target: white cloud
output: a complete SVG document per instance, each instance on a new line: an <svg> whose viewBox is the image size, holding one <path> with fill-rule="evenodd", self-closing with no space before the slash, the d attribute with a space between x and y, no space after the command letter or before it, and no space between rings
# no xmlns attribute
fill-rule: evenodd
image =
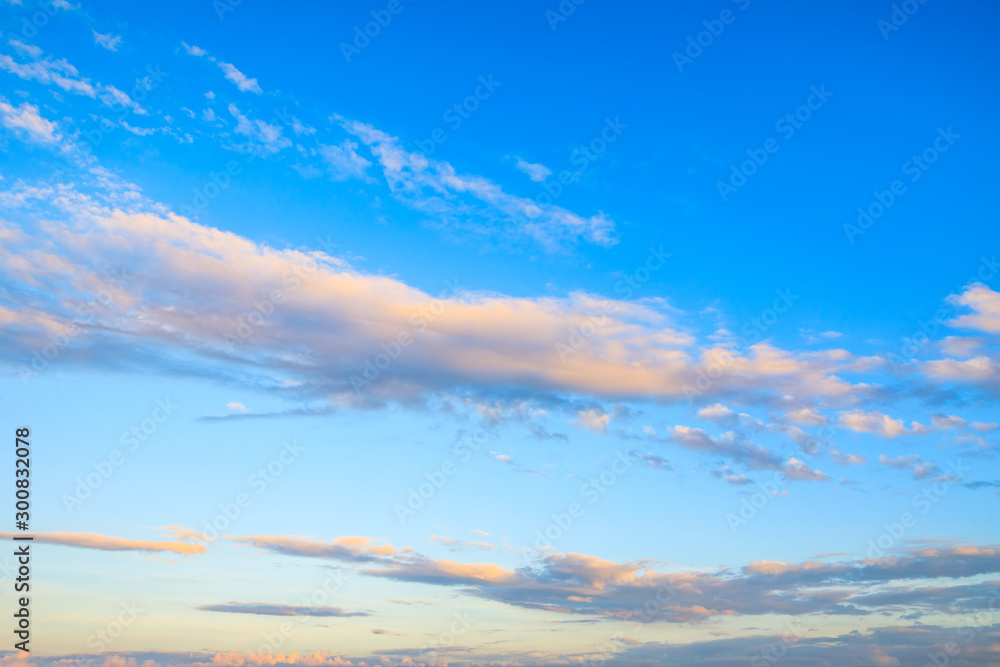
<svg viewBox="0 0 1000 667"><path fill-rule="evenodd" d="M948 322L948 325L957 328L968 328L995 334L1000 333L1000 294L981 283L976 283L969 286L962 294L950 296L948 300L955 305L964 306L974 310L972 314L962 315Z"/></svg>
<svg viewBox="0 0 1000 667"><path fill-rule="evenodd" d="M927 427L915 422L911 422L911 427L907 428L901 420L892 418L885 414L875 411L856 410L839 413L837 423L840 427L857 432L869 433L886 438L893 438L904 435L927 433Z"/></svg>
<svg viewBox="0 0 1000 667"><path fill-rule="evenodd" d="M255 78L248 78L233 65L222 61L217 61L217 63L224 73L226 78L237 85L238 89L244 92L252 92L258 94L262 94L262 90Z"/></svg>
<svg viewBox="0 0 1000 667"><path fill-rule="evenodd" d="M793 424L808 425L824 425L828 423L828 419L818 411L812 408L802 408L784 414L784 420Z"/></svg>
<svg viewBox="0 0 1000 667"><path fill-rule="evenodd" d="M320 144L317 149L328 169L331 176L334 180L341 181L353 178L374 182L366 171L373 163L357 153L358 144L346 138L340 145L328 145Z"/></svg>
<svg viewBox="0 0 1000 667"><path fill-rule="evenodd" d="M237 120L237 125L234 131L238 134L248 137L251 141L247 144L236 146L241 150L249 152L254 151L273 154L292 145L292 141L283 136L280 125L268 123L261 120L252 120L241 113L235 104L228 104L229 113Z"/></svg>
<svg viewBox="0 0 1000 667"><path fill-rule="evenodd" d="M23 55L33 58L37 58L41 56L43 52L42 49L34 45L28 45L14 39L10 39L8 43Z"/></svg>
<svg viewBox="0 0 1000 667"><path fill-rule="evenodd" d="M550 169L541 164L529 163L518 156L516 166L519 170L528 175L531 180L535 182L542 182L553 173Z"/></svg>
<svg viewBox="0 0 1000 667"><path fill-rule="evenodd" d="M598 409L589 409L578 412L577 418L575 422L578 426L597 433L607 433L607 427L610 421L611 415Z"/></svg>
<svg viewBox="0 0 1000 667"><path fill-rule="evenodd" d="M96 44L110 51L116 51L120 45L122 40L122 37L118 35L106 34L102 34L94 30L93 35Z"/></svg>
<svg viewBox="0 0 1000 667"><path fill-rule="evenodd" d="M226 404L226 407L235 412L242 413L246 413L251 411L240 402L231 402Z"/></svg>
<svg viewBox="0 0 1000 667"><path fill-rule="evenodd" d="M602 213L584 218L551 203L540 204L530 199L507 194L500 186L481 176L459 174L449 163L430 159L418 153L412 153L402 148L398 139L369 125L334 115L334 119L370 149L381 167L394 196L415 209L435 217L442 228L513 238L524 236L535 239L551 250L582 240L605 246L615 245L614 223Z"/></svg>
<svg viewBox="0 0 1000 667"><path fill-rule="evenodd" d="M59 137L56 131L56 125L40 116L38 107L25 102L16 108L0 96L0 121L6 127L27 136L30 141L42 143L51 143L57 141Z"/></svg>
<svg viewBox="0 0 1000 667"><path fill-rule="evenodd" d="M199 57L206 56L208 52L199 47L193 45L189 45L185 42L182 41L181 44L184 49L188 55Z"/></svg>

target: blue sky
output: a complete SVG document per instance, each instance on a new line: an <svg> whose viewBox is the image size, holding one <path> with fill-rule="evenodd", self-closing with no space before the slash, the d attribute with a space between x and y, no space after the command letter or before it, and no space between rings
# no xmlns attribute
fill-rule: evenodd
<svg viewBox="0 0 1000 667"><path fill-rule="evenodd" d="M83 3L9 1L0 6L0 400L8 429L29 425L34 438L35 654L42 664L100 658L110 664L563 664L740 664L781 651L783 664L918 665L958 636L966 664L987 665L998 644L997 409L1000 374L996 154L995 7L969 2L772 7L750 0L669 6L646 3L371 3L286 7L264 2Z"/></svg>

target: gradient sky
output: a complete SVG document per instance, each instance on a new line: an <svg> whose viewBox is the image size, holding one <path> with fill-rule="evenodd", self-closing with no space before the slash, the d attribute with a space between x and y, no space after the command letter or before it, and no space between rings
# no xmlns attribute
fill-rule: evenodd
<svg viewBox="0 0 1000 667"><path fill-rule="evenodd" d="M32 428L34 661L44 665L99 659L109 666L286 664L725 665L919 665L951 645L950 664L995 665L1000 654L1000 467L997 463L1000 375L997 6L971 0L770 5L752 0L676 3L273 3L226 0L148 4L10 0L0 4L0 390L4 429ZM14 560L0 559L6 605ZM6 644L3 663L23 664Z"/></svg>

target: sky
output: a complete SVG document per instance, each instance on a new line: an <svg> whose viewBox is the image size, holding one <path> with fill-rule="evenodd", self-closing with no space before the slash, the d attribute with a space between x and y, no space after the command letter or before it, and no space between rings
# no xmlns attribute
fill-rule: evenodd
<svg viewBox="0 0 1000 667"><path fill-rule="evenodd" d="M1000 413L1000 295L996 6L968 0L777 5L748 0L686 2L314 3L208 0L149 3L2 0L0 11L0 412L6 433L31 431L31 653L0 645L2 663L69 666L438 665L995 665L1000 648ZM13 550L0 558L4 611L13 614ZM4 540L18 532L12 518L0 525Z"/></svg>

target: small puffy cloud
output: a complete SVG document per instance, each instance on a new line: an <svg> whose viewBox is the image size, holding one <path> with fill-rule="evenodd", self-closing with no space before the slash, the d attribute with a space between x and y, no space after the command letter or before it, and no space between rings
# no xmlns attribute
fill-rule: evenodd
<svg viewBox="0 0 1000 667"><path fill-rule="evenodd" d="M33 58L39 58L43 53L42 49L34 45L25 44L15 39L11 39L7 42L19 52L23 55Z"/></svg>
<svg viewBox="0 0 1000 667"><path fill-rule="evenodd" d="M551 175L553 171L541 164L529 163L518 156L516 164L516 167L530 178L533 182L541 182Z"/></svg>
<svg viewBox="0 0 1000 667"><path fill-rule="evenodd" d="M611 419L611 415L602 410L592 409L579 411L575 424L581 427L597 433L607 433L607 427Z"/></svg>
<svg viewBox="0 0 1000 667"><path fill-rule="evenodd" d="M811 469L806 463L795 458L790 458L784 466L783 472L787 478L795 480L806 481L824 481L830 479L828 475L818 470Z"/></svg>
<svg viewBox="0 0 1000 667"><path fill-rule="evenodd" d="M898 469L908 469L912 472L914 479L920 480L929 478L941 472L940 468L932 463L924 461L919 455L911 454L909 455L902 455L895 458L891 458L884 455L880 455L879 460L883 465ZM942 481L951 481L948 479L942 479Z"/></svg>
<svg viewBox="0 0 1000 667"><path fill-rule="evenodd" d="M232 64L219 60L213 56L209 55L206 50L182 41L181 45L187 54L198 57L206 57L212 62L219 66L223 72L226 79L234 83L242 92L252 92L258 94L262 94L262 90L255 78L250 78L245 75ZM214 99L214 95L208 99Z"/></svg>
<svg viewBox="0 0 1000 667"><path fill-rule="evenodd" d="M122 39L121 35L102 34L94 30L93 35L96 44L110 51L117 51L121 43Z"/></svg>
<svg viewBox="0 0 1000 667"><path fill-rule="evenodd" d="M43 118L39 113L38 107L25 102L15 108L0 96L0 122L3 126L24 136L30 141L40 143L53 143L59 139L55 124Z"/></svg>
<svg viewBox="0 0 1000 667"><path fill-rule="evenodd" d="M657 455L650 452L645 453L635 450L629 451L629 455L639 460L648 467L666 470L672 470L673 466L665 459Z"/></svg>
<svg viewBox="0 0 1000 667"><path fill-rule="evenodd" d="M326 166L331 178L336 181L341 181L354 178L372 182L372 178L368 175L367 170L373 163L357 153L358 144L346 138L340 145L328 145L320 144L317 149Z"/></svg>
<svg viewBox="0 0 1000 667"><path fill-rule="evenodd" d="M181 44L186 53L193 56L200 57L207 55L207 51L199 47L193 45L189 45L185 42L182 41Z"/></svg>
<svg viewBox="0 0 1000 667"><path fill-rule="evenodd" d="M948 325L957 328L968 328L995 334L1000 333L1000 294L982 283L973 283L963 293L950 296L948 301L957 306L963 306L971 309L974 313L962 315L948 322Z"/></svg>
<svg viewBox="0 0 1000 667"><path fill-rule="evenodd" d="M866 459L864 456L844 453L835 449L831 449L830 454L834 462L840 465L850 466L851 465L858 465L866 463Z"/></svg>
<svg viewBox="0 0 1000 667"><path fill-rule="evenodd" d="M729 428L733 428L739 425L739 415L734 411L720 403L700 409L698 413L698 417L704 420L713 422L723 427Z"/></svg>
<svg viewBox="0 0 1000 667"><path fill-rule="evenodd" d="M923 366L925 373L933 379L947 381L972 382L987 384L995 384L1000 383L1000 365L988 356L981 355L966 360L944 359L926 362Z"/></svg>
<svg viewBox="0 0 1000 667"><path fill-rule="evenodd" d="M885 438L894 438L904 435L925 433L928 428L916 422L911 422L911 427L907 428L901 420L892 418L885 414L875 411L856 410L839 413L837 423L840 427L857 432L869 433Z"/></svg>
<svg viewBox="0 0 1000 667"><path fill-rule="evenodd" d="M226 407L235 412L245 413L251 411L240 402L231 402L226 404Z"/></svg>
<svg viewBox="0 0 1000 667"><path fill-rule="evenodd" d="M960 428L967 425L967 421L965 419L951 415L936 414L931 416L931 422L933 427L940 429L949 429Z"/></svg>
<svg viewBox="0 0 1000 667"><path fill-rule="evenodd" d="M255 78L250 78L246 76L233 65L222 61L217 61L217 63L224 73L226 78L237 85L240 91L247 92L252 92L258 94L262 94L262 90Z"/></svg>
<svg viewBox="0 0 1000 667"><path fill-rule="evenodd" d="M806 425L824 425L828 423L828 419L823 414L812 408L802 408L797 410L786 413L784 417L784 421L795 424Z"/></svg>
<svg viewBox="0 0 1000 667"><path fill-rule="evenodd" d="M248 137L251 143L236 147L247 152L253 151L262 154L273 154L290 146L292 142L287 138L283 136L281 127L277 124L273 124L257 119L251 119L241 113L237 106L231 103L227 107L229 112L237 122L234 133Z"/></svg>
<svg viewBox="0 0 1000 667"><path fill-rule="evenodd" d="M938 344L943 353L949 357L966 358L972 356L983 346L984 342L983 338L974 337L948 336L940 341Z"/></svg>

